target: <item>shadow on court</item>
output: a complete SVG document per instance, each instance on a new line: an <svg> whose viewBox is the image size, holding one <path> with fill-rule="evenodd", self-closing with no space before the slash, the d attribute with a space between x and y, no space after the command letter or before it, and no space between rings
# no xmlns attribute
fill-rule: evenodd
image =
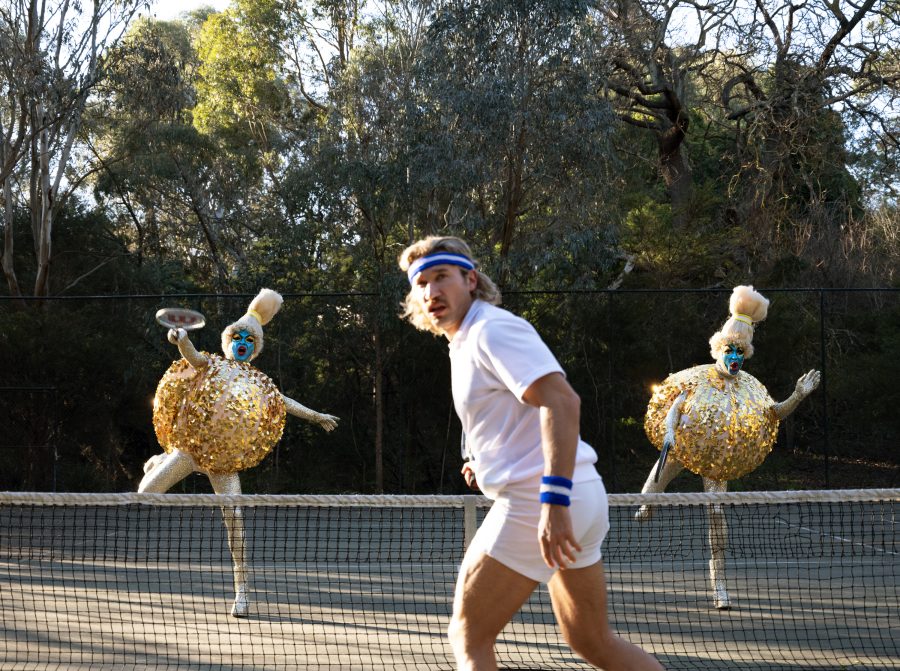
<svg viewBox="0 0 900 671"><path fill-rule="evenodd" d="M5 506L0 506L0 667L5 671L41 669L180 669L230 671L234 669L453 670L445 633L464 532L460 509L355 508L272 506L245 508L251 593L250 618L238 620L228 616L233 593L232 564L218 507L136 506ZM874 503L830 508L736 506L729 509L728 587L735 607L727 612L713 609L709 591L704 506L662 509L649 524L632 521L633 507L611 508L613 529L604 547L612 625L622 636L654 653L669 671L823 671L900 669L898 614L898 550L893 508ZM586 669L561 642L545 588L540 588L502 634L496 646L502 669Z"/></svg>

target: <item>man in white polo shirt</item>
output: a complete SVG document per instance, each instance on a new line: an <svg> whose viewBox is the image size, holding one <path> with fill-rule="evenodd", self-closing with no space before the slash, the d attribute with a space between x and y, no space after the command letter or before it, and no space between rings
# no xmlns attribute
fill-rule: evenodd
<svg viewBox="0 0 900 671"><path fill-rule="evenodd" d="M663 668L646 652L614 635L608 623L601 545L609 527L607 497L601 478L594 467L596 452L579 437L580 399L568 383L558 362L528 322L496 306L501 298L495 284L478 268L466 243L454 237L429 237L406 248L399 261L411 284L403 315L417 328L448 337L453 396L471 457L462 469L468 485L479 488L495 502L465 554L457 583L449 635L459 670L496 669L494 646L497 636L541 581L548 584L554 611L565 638L574 651L589 662L607 670L659 671Z"/></svg>

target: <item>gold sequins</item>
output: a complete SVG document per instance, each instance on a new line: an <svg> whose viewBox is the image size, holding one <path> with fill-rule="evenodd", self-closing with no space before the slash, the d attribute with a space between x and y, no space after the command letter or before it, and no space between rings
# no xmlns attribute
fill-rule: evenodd
<svg viewBox="0 0 900 671"><path fill-rule="evenodd" d="M179 449L191 455L204 472L215 474L235 473L255 466L266 456L282 435L286 413L283 397L270 378L250 364L226 359L218 355L206 354L210 362L207 368L197 371L184 359L176 360L165 373L158 386L154 402L153 422L158 440L166 452Z"/></svg>
<svg viewBox="0 0 900 671"><path fill-rule="evenodd" d="M665 432L665 417L674 400L685 390L689 392L682 407L671 455L692 472L719 481L733 480L752 471L759 466L771 450L777 436L778 422L773 410L774 402L763 385L751 375L742 371L732 379L721 377L712 365L701 365L672 374L656 389L651 398L645 419L645 430L651 442L661 450Z"/></svg>

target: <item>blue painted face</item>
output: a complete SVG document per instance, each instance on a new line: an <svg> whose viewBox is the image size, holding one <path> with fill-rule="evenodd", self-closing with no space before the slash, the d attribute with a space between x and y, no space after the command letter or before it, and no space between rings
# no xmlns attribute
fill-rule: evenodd
<svg viewBox="0 0 900 671"><path fill-rule="evenodd" d="M232 334L231 351L234 360L245 362L251 359L255 350L255 337L249 332L245 330L241 330Z"/></svg>
<svg viewBox="0 0 900 671"><path fill-rule="evenodd" d="M741 369L744 362L744 351L741 346L732 344L727 344L723 356L723 362L728 373L733 376L737 375Z"/></svg>

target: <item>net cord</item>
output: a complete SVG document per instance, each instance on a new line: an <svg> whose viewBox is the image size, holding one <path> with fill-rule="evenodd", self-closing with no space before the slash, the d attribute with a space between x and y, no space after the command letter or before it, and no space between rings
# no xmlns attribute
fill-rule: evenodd
<svg viewBox="0 0 900 671"><path fill-rule="evenodd" d="M127 492L117 493L0 492L0 505L120 506L125 505L189 506L283 506L336 507L430 507L487 508L493 503L485 496L471 495L270 495L248 494L235 495L166 493L160 494ZM678 506L692 506L708 504L758 504L815 502L822 503L900 501L900 488L880 489L808 490L739 492L648 493L608 494L609 506L655 505Z"/></svg>

